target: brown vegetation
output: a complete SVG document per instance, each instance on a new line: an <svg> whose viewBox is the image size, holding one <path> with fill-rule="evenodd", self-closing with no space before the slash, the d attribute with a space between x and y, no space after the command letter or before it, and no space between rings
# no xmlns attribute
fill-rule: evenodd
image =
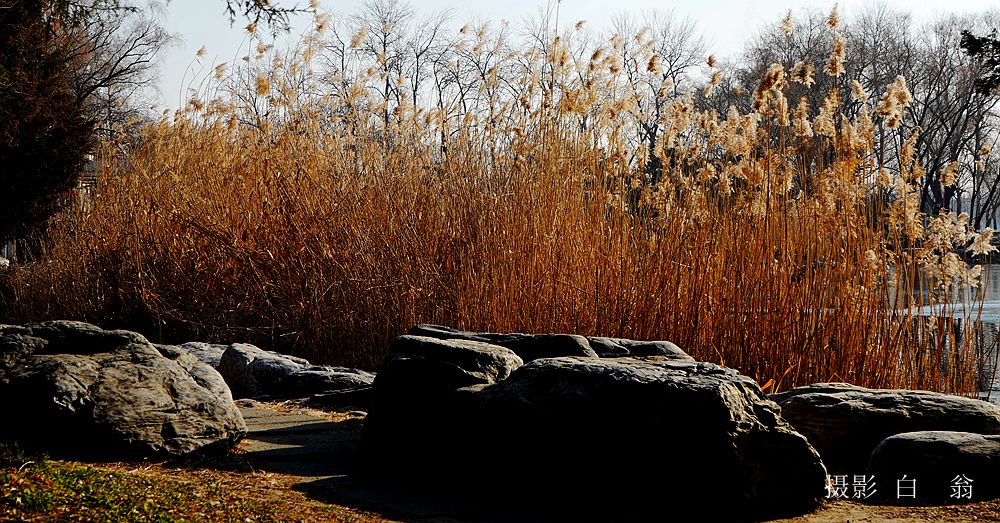
<svg viewBox="0 0 1000 523"><path fill-rule="evenodd" d="M518 48L489 27L462 29L445 71L479 71L448 81L417 71L428 83L415 87L393 60L393 25L388 22L336 42L319 17L317 31L286 56L262 44L245 64L219 73L221 94L209 101L194 98L186 109L147 128L125 157L106 148L100 184L87 212L68 213L57 223L46 259L13 272L13 321L65 317L136 328L164 338L246 340L327 362L374 367L391 338L417 322L433 322L472 330L576 333L674 341L695 357L736 367L771 390L817 381L842 380L866 386L901 386L971 393L979 386L973 335L956 342L949 329L956 313L975 319L945 303L938 318L918 318L909 307L929 300L946 303L952 289L978 283L978 269L969 267L952 251L972 243L987 250L989 234L973 235L960 215L925 216L918 203L923 171L913 152L916 135L896 125L911 98L901 77L846 115L847 92L832 89L817 108L785 97L791 79L828 73L771 66L756 91L752 110L725 114L695 107L701 91L677 86L664 69L651 31L609 38L592 49L574 45L575 33L540 32L536 41ZM312 95L318 56L349 64L326 78L334 94ZM829 74L840 75L843 46L834 49Z"/></svg>

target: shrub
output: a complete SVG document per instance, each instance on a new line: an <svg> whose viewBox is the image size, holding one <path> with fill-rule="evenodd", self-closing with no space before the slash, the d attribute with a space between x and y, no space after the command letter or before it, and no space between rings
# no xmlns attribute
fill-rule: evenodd
<svg viewBox="0 0 1000 523"><path fill-rule="evenodd" d="M0 195L0 242L27 237L64 205L82 167L91 144L92 122L87 121L70 83L70 71L63 50L44 21L44 2L22 1L0 6L0 116L3 122L0 138L0 184L5 190Z"/></svg>

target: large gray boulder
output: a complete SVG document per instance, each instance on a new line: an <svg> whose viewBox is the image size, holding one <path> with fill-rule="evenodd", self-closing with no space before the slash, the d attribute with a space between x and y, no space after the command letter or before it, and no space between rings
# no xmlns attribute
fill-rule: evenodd
<svg viewBox="0 0 1000 523"><path fill-rule="evenodd" d="M561 510L612 511L624 500L629 500L629 509L655 517L672 513L664 507L698 507L705 518L756 517L812 510L824 492L825 469L816 451L782 419L778 407L764 396L754 381L729 369L712 364L632 358L610 359L554 358L531 361L498 385L484 389L480 410L486 433L492 433L519 457L511 478L530 486L528 492L553 492ZM596 500L592 488L602 486Z"/></svg>
<svg viewBox="0 0 1000 523"><path fill-rule="evenodd" d="M162 353L137 333L125 331L105 331L95 326L78 322L54 321L20 327L0 327L0 400L8 421L0 426L3 436L43 447L52 452L98 452L117 456L182 455L201 450L230 448L246 434L246 425L221 377L211 367L184 353Z"/></svg>
<svg viewBox="0 0 1000 523"><path fill-rule="evenodd" d="M312 365L305 359L264 350L253 345L236 343L227 346L219 358L217 368L236 398L259 398L282 399L305 398L316 395L347 391L370 387L374 379L374 374L357 369ZM212 351L202 346L194 346L204 359L212 357ZM191 344L184 344L181 348L188 349Z"/></svg>
<svg viewBox="0 0 1000 523"><path fill-rule="evenodd" d="M996 476L1000 467L1000 435L986 435L963 432L935 431L922 431L898 434L885 439L877 446L872 454L868 472L877 479L881 479L879 492L882 498L897 500L896 481L904 477L915 482L916 491L913 498L898 498L903 502L921 503L934 502L975 502L1000 497L1000 479Z"/></svg>
<svg viewBox="0 0 1000 523"><path fill-rule="evenodd" d="M430 340L425 337L405 336L394 341L375 382L374 399L363 434L373 466L383 474L459 491L488 503L519 503L547 508L560 517L661 517L697 509L704 518L763 516L805 512L815 507L824 494L825 470L816 451L782 419L777 405L767 399L753 380L721 366L657 357L608 358L576 357L539 358L520 366L512 351L480 341Z"/></svg>
<svg viewBox="0 0 1000 523"><path fill-rule="evenodd" d="M1000 434L1000 407L980 400L926 391L884 389L869 389L844 383L821 383L798 388L771 396L780 404L784 418L810 441L819 452L831 473L858 474L864 470L875 447L885 439L896 434L921 431L953 431L986 434Z"/></svg>

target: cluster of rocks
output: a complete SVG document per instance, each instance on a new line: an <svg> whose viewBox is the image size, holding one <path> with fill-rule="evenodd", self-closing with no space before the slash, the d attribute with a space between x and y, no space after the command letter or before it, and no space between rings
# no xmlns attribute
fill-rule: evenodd
<svg viewBox="0 0 1000 523"><path fill-rule="evenodd" d="M248 398L270 400L304 399L311 403L326 406L348 406L365 407L368 402L374 377L373 373L353 368L313 365L305 359L264 350L253 345L238 343L225 345L196 342L190 342L167 349L187 352L217 370L229 386L235 399Z"/></svg>
<svg viewBox="0 0 1000 523"><path fill-rule="evenodd" d="M696 361L671 343L560 335L490 334L461 332L439 327L418 326L407 335L395 339L375 380L373 402L362 434L380 474L460 492L466 496L485 496L484 502L502 506L517 502L577 517L601 514L609 517L662 515L680 506L696 506L708 517L743 517L805 512L815 507L824 494L826 472L818 454L781 416L777 404L767 398L753 380L721 366Z"/></svg>
<svg viewBox="0 0 1000 523"><path fill-rule="evenodd" d="M0 398L10 420L0 425L0 436L43 445L46 449L134 455L175 455L234 446L247 430L234 398L273 399L306 398L318 403L363 406L369 410L363 430L368 470L379 478L472 496L496 507L546 507L559 517L648 517L696 506L704 518L759 518L808 512L827 496L914 503L976 501L1000 496L1000 481L991 476L1000 462L1000 407L983 401L925 391L873 390L840 383L814 384L767 397L755 381L728 368L695 360L673 343L557 334L505 334L462 331L424 324L393 340L378 375L349 368L311 365L308 361L243 344L154 345L137 333L64 320L20 326L0 326ZM915 487L909 500L900 496L900 479Z"/></svg>
<svg viewBox="0 0 1000 523"><path fill-rule="evenodd" d="M843 383L821 383L798 388L771 396L781 407L782 414L819 452L831 476L846 477L849 483L837 496L906 503L979 501L1000 496L1000 478L995 477L996 465L1000 465L1000 407L989 402L958 396L917 390L868 389ZM872 478L877 487L873 491L855 492L853 482L856 475ZM902 492L901 486L913 486L918 490ZM962 485L965 480L971 480L973 485Z"/></svg>
<svg viewBox="0 0 1000 523"><path fill-rule="evenodd" d="M672 343L552 334L539 335L466 332L421 324L393 342L375 381L373 401L363 434L372 458L383 476L485 494L491 502L530 501L537 496L559 513L620 515L625 502L630 515L663 514L675 506L697 506L705 517L756 518L809 511L823 498L842 497L872 501L926 503L976 501L1000 496L991 472L1000 459L1000 407L984 401L924 391L874 390L841 383L817 384L766 397L754 381L730 369L694 360ZM900 490L897 480L910 481L912 498Z"/></svg>
<svg viewBox="0 0 1000 523"><path fill-rule="evenodd" d="M249 398L275 400L304 399L326 404L366 405L374 375L362 370L313 365L301 358L273 353L248 344L219 345L194 342L176 346L153 344L137 332L103 329L83 322L51 321L23 326L0 325L0 398L9 421L0 425L0 436L42 446L49 452L99 454L120 457L160 455L177 456L193 452L232 448L246 433L246 426L234 399Z"/></svg>

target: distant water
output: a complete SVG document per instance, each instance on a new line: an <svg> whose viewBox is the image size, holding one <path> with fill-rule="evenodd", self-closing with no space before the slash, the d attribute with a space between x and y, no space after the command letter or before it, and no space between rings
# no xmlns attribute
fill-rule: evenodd
<svg viewBox="0 0 1000 523"><path fill-rule="evenodd" d="M914 308L915 313L920 316L952 317L956 318L954 327L960 334L968 329L967 325L978 322L981 326L972 342L980 352L984 366L981 370L982 382L989 384L983 387L980 396L1000 405L1000 352L998 352L998 340L1000 340L1000 288L1000 265L983 265L982 285L972 292L966 291L962 293L953 292L951 302L946 305L923 306ZM928 296L925 290L924 297Z"/></svg>

